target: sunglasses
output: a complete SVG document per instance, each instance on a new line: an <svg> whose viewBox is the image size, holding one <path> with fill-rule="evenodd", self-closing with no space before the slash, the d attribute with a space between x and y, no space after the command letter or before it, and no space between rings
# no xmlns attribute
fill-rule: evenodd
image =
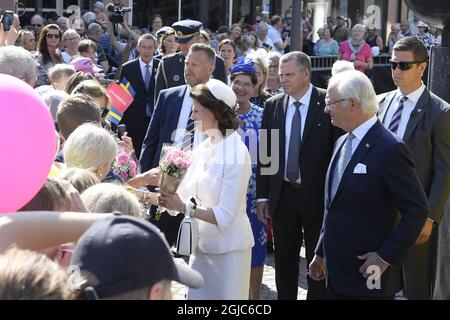
<svg viewBox="0 0 450 320"><path fill-rule="evenodd" d="M60 35L58 34L46 34L46 37L49 38L59 39L60 37Z"/></svg>
<svg viewBox="0 0 450 320"><path fill-rule="evenodd" d="M401 71L406 71L410 69L411 68L413 64L419 64L427 61L413 61L407 62L401 61L403 62L398 62L390 60L390 63L392 70L396 70L397 66Z"/></svg>

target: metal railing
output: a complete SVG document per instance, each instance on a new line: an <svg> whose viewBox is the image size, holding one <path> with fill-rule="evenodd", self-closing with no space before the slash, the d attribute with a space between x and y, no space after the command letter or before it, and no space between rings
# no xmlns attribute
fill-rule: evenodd
<svg viewBox="0 0 450 320"><path fill-rule="evenodd" d="M331 70L332 68L333 63L336 61L338 56L310 56L311 60L312 71L320 71ZM390 66L389 61L391 57L391 55L387 54L380 54L382 55L373 56L374 66L375 67L385 67Z"/></svg>

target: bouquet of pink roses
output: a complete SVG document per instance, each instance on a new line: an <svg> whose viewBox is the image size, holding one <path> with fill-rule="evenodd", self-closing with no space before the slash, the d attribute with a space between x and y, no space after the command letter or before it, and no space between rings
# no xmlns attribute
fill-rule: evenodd
<svg viewBox="0 0 450 320"><path fill-rule="evenodd" d="M125 181L136 176L137 172L137 165L130 154L124 151L117 155L115 163L113 166L113 172L120 176L121 177L123 181Z"/></svg>
<svg viewBox="0 0 450 320"><path fill-rule="evenodd" d="M175 193L177 190L179 185L182 181L185 175L188 168L191 164L190 156L187 152L175 149L173 147L169 149L160 162L161 174L159 185L159 188L164 191L171 193ZM162 209L163 208L159 207L156 213L155 218L157 220L159 220Z"/></svg>

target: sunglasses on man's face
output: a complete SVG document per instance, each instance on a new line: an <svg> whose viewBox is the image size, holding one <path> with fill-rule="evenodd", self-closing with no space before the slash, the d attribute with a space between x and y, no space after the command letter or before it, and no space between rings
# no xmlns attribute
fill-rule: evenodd
<svg viewBox="0 0 450 320"><path fill-rule="evenodd" d="M401 71L406 71L410 69L411 68L413 64L419 64L427 61L415 61L405 62L403 61L399 62L390 60L391 68L392 70L396 70L397 66Z"/></svg>

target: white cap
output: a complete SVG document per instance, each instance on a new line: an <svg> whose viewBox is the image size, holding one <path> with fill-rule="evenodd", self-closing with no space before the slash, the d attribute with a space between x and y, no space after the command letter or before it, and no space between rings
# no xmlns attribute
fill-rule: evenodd
<svg viewBox="0 0 450 320"><path fill-rule="evenodd" d="M103 2L101 1L97 1L96 3L95 1L94 7L101 9L101 10L105 8L105 6Z"/></svg>
<svg viewBox="0 0 450 320"><path fill-rule="evenodd" d="M211 93L216 99L221 100L233 110L235 110L237 105L237 99L235 94L231 88L221 81L216 79L211 79L205 84Z"/></svg>
<svg viewBox="0 0 450 320"><path fill-rule="evenodd" d="M422 21L418 21L420 22L417 22L416 27L423 27L428 28L429 26Z"/></svg>

